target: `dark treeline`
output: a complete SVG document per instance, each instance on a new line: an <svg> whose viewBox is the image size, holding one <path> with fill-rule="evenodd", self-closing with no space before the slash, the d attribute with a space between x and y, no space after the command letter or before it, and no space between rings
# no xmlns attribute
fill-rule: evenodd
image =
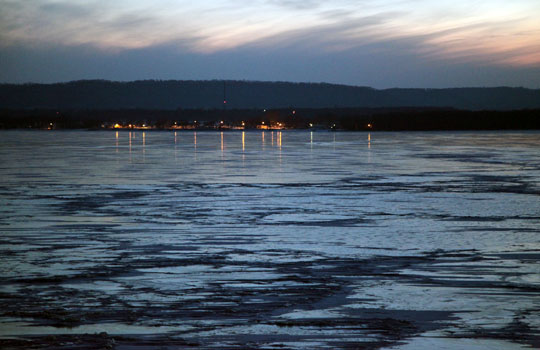
<svg viewBox="0 0 540 350"><path fill-rule="evenodd" d="M262 82L244 81L160 81L152 80L128 82L115 82L100 80L87 80L63 83L47 84L0 84L0 108L22 109L26 108L55 109L97 109L101 110L124 109L144 109L163 110L224 108L223 100L226 99L228 109L311 108L381 108L414 107L439 107L469 110L508 110L540 108L540 90L507 87L487 88L411 89L398 88L379 90L368 87L364 87L319 83Z"/></svg>
<svg viewBox="0 0 540 350"><path fill-rule="evenodd" d="M520 129L540 129L540 109L508 111L468 111L452 109L417 108L397 108L375 109L349 108L297 109L286 108L269 110L251 109L239 109L231 110L209 109L157 110L129 109L117 110L67 110L59 111L43 109L29 110L0 110L0 128L29 128L44 129L52 125L57 129L71 129L75 128L96 129L107 127L115 123L140 125L144 123L158 129L165 129L176 123L176 125L189 125L197 121L200 128L208 128L222 120L227 123L238 124L243 120L246 128L255 128L263 122L267 124L278 122L283 123L286 128L298 129L311 128L331 128L349 130L371 130L388 131L411 130L497 130Z"/></svg>

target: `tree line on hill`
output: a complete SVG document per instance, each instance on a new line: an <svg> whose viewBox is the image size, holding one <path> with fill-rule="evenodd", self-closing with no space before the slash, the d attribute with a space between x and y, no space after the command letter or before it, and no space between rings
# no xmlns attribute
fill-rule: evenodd
<svg viewBox="0 0 540 350"><path fill-rule="evenodd" d="M0 109L55 109L59 110L74 109L106 110L125 109L167 110L190 109L233 109L320 108L378 108L423 107L451 108L467 110L508 110L540 108L540 90L504 87L488 88L412 89L397 88L378 90L374 88L320 83L263 82L245 81L224 81L220 80L204 81L159 81L153 80L126 82L117 82L101 80L84 80L64 83L46 84L0 84Z"/></svg>

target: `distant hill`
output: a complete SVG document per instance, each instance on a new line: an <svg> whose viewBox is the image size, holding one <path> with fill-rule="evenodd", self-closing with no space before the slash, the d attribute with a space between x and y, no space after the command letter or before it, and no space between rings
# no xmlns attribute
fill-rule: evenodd
<svg viewBox="0 0 540 350"><path fill-rule="evenodd" d="M224 93L227 101L226 108L285 108L289 107L304 108L350 108L435 107L446 107L469 110L507 110L540 108L540 90L504 87L488 88L414 89L403 89L399 88L378 90L373 88L319 83L262 82L240 81L163 81L151 80L128 82L115 82L100 80L85 80L65 83L45 84L0 84L0 109L25 109L29 108L54 109L131 109L135 108L168 110L202 108L223 108Z"/></svg>

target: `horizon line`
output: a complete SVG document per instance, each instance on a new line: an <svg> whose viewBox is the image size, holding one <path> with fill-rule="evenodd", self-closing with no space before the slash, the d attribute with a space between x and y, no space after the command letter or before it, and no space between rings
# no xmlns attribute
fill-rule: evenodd
<svg viewBox="0 0 540 350"><path fill-rule="evenodd" d="M307 85L311 84L316 85L327 85L368 89L380 91L399 89L407 90L411 89L416 90L439 90L462 89L491 89L504 88L515 89L536 90L540 90L540 88L533 88L522 86L499 85L495 86L466 86L440 87L434 88L430 87L426 88L420 87L398 87L398 86L383 88L377 88L366 85L355 85L339 83L307 81L263 80L233 79L190 79L152 79L120 80L114 80L98 78L92 79L79 79L66 81L48 82L24 82L20 83L4 82L0 82L0 85L12 85L16 86L35 85L58 85L85 82L96 82L117 83L124 84L144 82L223 82L246 83L259 83L282 84L292 84Z"/></svg>

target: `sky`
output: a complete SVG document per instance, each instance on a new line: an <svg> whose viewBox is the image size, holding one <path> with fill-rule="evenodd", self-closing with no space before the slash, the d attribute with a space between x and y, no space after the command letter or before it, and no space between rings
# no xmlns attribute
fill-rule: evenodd
<svg viewBox="0 0 540 350"><path fill-rule="evenodd" d="M300 0L176 0L0 0L0 82L9 83L39 82L46 83L85 79L103 79L125 81L147 79L169 79L192 80L223 79L278 81L325 82L380 88L401 87L433 88L475 86L520 86L540 89L540 0L356 0Z"/></svg>

